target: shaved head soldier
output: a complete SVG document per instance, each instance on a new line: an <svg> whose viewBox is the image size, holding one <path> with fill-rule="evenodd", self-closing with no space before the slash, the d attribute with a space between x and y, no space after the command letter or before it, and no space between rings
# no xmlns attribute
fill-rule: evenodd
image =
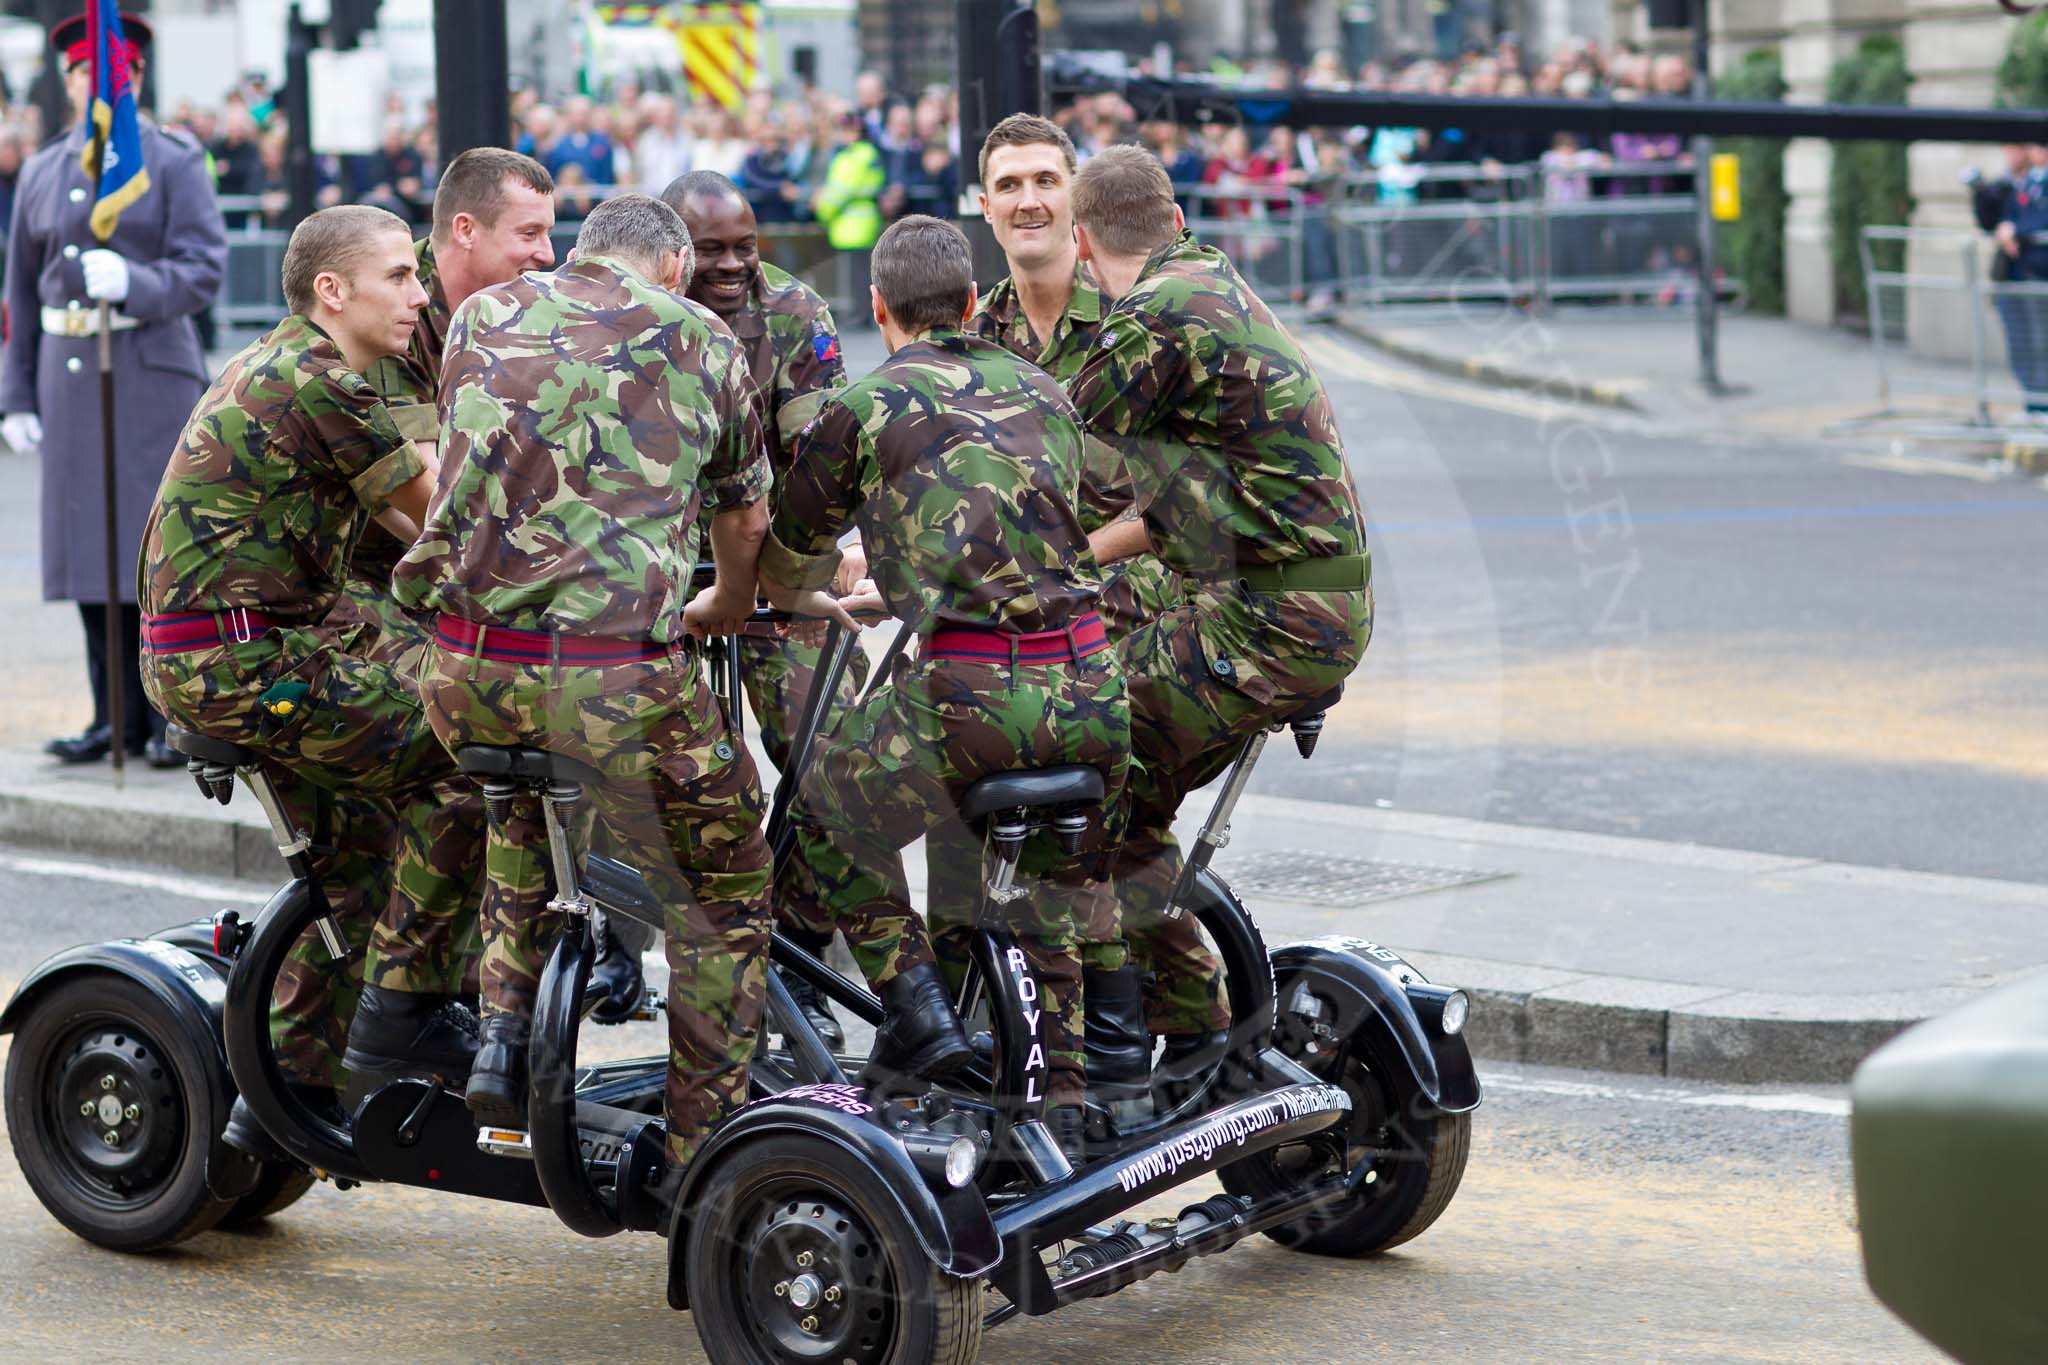
<svg viewBox="0 0 2048 1365"><path fill-rule="evenodd" d="M715 172L697 171L678 178L663 190L662 199L684 217L698 261L687 296L717 314L741 344L753 383L760 419L771 443L771 459L778 485L787 479L797 437L829 396L847 383L836 328L827 302L802 282L760 259L755 213L733 182ZM792 738L817 671L828 622L749 624L739 637L743 682L768 755L779 770L788 771ZM823 995L806 978L789 974L785 985L830 1047L841 1046L844 1036ZM833 703L833 712L851 706L868 677L867 655L856 653ZM830 940L796 924L779 926L812 953L822 955ZM842 569L839 586L848 589L861 572L857 554Z"/></svg>
<svg viewBox="0 0 2048 1365"><path fill-rule="evenodd" d="M631 193L599 205L583 224L572 264L478 292L455 313L443 364L443 471L422 535L399 567L395 586L403 603L437 612L434 658L423 689L429 721L446 746L528 744L574 757L602 771L606 782L589 794L620 853L643 871L668 915L670 1069L667 1084L667 1155L680 1169L719 1118L742 1101L765 996L769 872L760 784L745 747L734 744L687 643L688 633L731 630L750 614L771 471L738 344L706 311L680 296L690 277L691 243L681 218L659 200ZM557 927L547 913L539 800L522 797L492 836L485 910L484 1040L466 1098L480 1120L523 1126L526 1046L544 947ZM683 606L701 543L699 508L707 508L717 585Z"/></svg>
<svg viewBox="0 0 2048 1365"><path fill-rule="evenodd" d="M958 823L957 801L974 781L1002 771L1077 763L1101 769L1109 792L1101 814L1113 813L1127 758L1124 688L1094 604L1100 588L1072 505L1079 486L1082 435L1068 401L1044 371L961 329L975 299L967 240L954 225L914 215L891 225L873 250L873 313L892 352L881 367L832 398L800 441L789 480L778 492L761 581L776 605L798 609L834 576L841 532L856 522L872 553L879 593L893 615L923 624L919 655L856 709L840 714L791 809L796 851L778 870L778 907L824 930L837 924L886 1009L870 1064L878 1073L935 1076L966 1062L970 1053L909 900L898 850L935 826ZM1070 1149L1079 1142L1084 1082L1074 929L1068 909L1042 894L1025 902L1034 918L1017 926L1045 999L1043 1037L1054 1126Z"/></svg>
<svg viewBox="0 0 2048 1365"><path fill-rule="evenodd" d="M404 350L378 359L364 375L384 399L394 422L432 464L439 435L437 402L444 342L451 314L473 291L552 264L553 183L546 169L530 158L502 148L482 147L460 153L444 170L435 189L432 235L414 244L419 282L427 297ZM285 799L304 828L320 831L331 852L319 857L323 887L345 931L365 934L372 919L355 908L384 895L390 852L402 834L379 821L379 804L307 786L286 787ZM363 944L351 939L351 957L338 963L311 939L293 953L284 970L276 1003L274 1035L281 1048L307 1070L338 1063L339 1051L325 1044L330 1035L345 1029L353 1014ZM399 608L391 592L391 574L409 544L373 522L350 554L347 578L330 616L337 626L358 620L374 631L360 647L367 656L388 662L421 656L428 639L428 629ZM477 984L473 920L464 917L465 940L451 965L447 991L474 996Z"/></svg>
<svg viewBox="0 0 2048 1365"><path fill-rule="evenodd" d="M346 1065L360 1071L428 1070L450 1078L466 1075L476 1044L474 1018L443 996L478 840L469 788L422 719L414 682L417 663L365 657L358 625L331 621L349 552L373 517L410 542L433 483L419 451L401 433L361 371L410 344L424 295L404 222L379 208L344 206L317 212L295 228L285 253L282 281L291 316L229 361L191 416L170 462L145 532L141 569L145 686L167 715L196 732L253 748L303 782L387 802L401 830L384 912L371 934L364 992L350 1031Z"/></svg>
<svg viewBox="0 0 2048 1365"><path fill-rule="evenodd" d="M1073 193L1079 253L1115 304L1103 319L1099 341L1067 388L1091 434L1120 449L1132 476L1139 518L1128 525L1187 585L1183 601L1125 637L1118 646L1131 686L1132 767L1129 832L1115 863L1114 891L1133 951L1158 983L1146 1002L1152 1031L1168 1036L1162 1067L1203 1050L1229 1022L1214 959L1195 936L1192 917L1164 916L1181 861L1170 825L1185 794L1217 775L1248 737L1341 684L1357 665L1369 639L1372 611L1364 520L1328 397L1301 351L1219 251L1198 245L1185 230L1164 167L1139 147L1107 148L1079 171Z"/></svg>

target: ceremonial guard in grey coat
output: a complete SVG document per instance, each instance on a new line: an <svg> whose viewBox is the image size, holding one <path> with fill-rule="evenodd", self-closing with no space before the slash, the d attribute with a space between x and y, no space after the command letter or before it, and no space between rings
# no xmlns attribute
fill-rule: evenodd
<svg viewBox="0 0 2048 1365"><path fill-rule="evenodd" d="M135 567L143 529L169 456L209 378L191 315L209 306L222 280L226 253L224 229L202 147L145 121L141 140L151 188L122 214L109 242L97 242L88 223L94 190L80 163L90 76L81 17L56 26L51 39L73 100L70 130L38 151L21 170L12 216L4 286L9 326L0 372L0 406L6 439L18 448L40 439L42 450L42 571L44 599L77 601L85 621L94 721L82 735L50 741L49 753L71 763L104 758L113 741L104 711L104 611L108 601L123 603L126 745L158 765L180 761L161 745L162 721L146 703L138 681ZM106 584L97 329L99 298L112 302L116 421L117 582ZM125 33L135 48L145 48L150 34L144 21L123 15Z"/></svg>

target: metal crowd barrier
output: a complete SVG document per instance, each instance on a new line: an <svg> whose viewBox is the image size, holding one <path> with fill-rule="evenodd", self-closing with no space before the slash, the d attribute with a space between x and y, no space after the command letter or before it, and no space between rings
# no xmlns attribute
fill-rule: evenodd
<svg viewBox="0 0 2048 1365"><path fill-rule="evenodd" d="M1830 432L1882 429L1890 434L1935 439L1978 439L2018 433L2031 443L2048 443L2048 280L1992 279L1998 246L1988 235L1966 230L1874 226L1863 228L1858 249L1866 287L1867 320L1881 406L1878 412L1832 426ZM2048 234L2037 234L2023 244L2048 267ZM1994 408L2022 410L2010 421L1994 416ZM1956 357L1946 363L1929 355Z"/></svg>
<svg viewBox="0 0 2048 1365"><path fill-rule="evenodd" d="M1660 162L1596 166L1400 165L1367 175L1323 176L1288 185L1223 177L1213 183L1175 186L1190 225L1201 239L1219 245L1277 313L1299 315L1346 303L1373 306L1489 299L1523 301L1542 308L1561 302L1619 301L1671 305L1692 300L1696 223L1689 165ZM260 331L282 314L279 271L287 233L264 223L260 198L222 196L229 227L229 263L215 318L227 329ZM867 305L863 260L830 248L818 224L762 224L762 255L812 285L848 317L864 316ZM602 202L613 186L577 186L565 203L554 236L558 257L575 242L578 204Z"/></svg>

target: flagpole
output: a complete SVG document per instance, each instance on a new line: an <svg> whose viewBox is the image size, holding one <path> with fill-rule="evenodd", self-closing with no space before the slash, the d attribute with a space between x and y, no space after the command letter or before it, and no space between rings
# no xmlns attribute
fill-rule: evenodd
<svg viewBox="0 0 2048 1365"><path fill-rule="evenodd" d="M127 667L139 667L139 662L124 660L121 604L117 584L117 549L118 521L116 487L116 438L114 426L114 384L111 341L111 305L106 299L98 300L98 334L100 409L102 433L102 473L104 494L105 593L106 707L112 735L113 786L118 790L125 786L126 735L123 708Z"/></svg>
<svg viewBox="0 0 2048 1365"><path fill-rule="evenodd" d="M126 668L140 666L124 659L121 603L118 587L118 513L114 384L111 339L111 303L104 298L97 300L100 420L102 438L103 530L105 600L104 627L106 710L110 725L113 786L117 791L125 788L126 729L124 711ZM104 179L106 148L112 130L95 124L93 185L95 204ZM103 59L95 61L93 101L98 101ZM97 46L103 54L108 42L99 34Z"/></svg>

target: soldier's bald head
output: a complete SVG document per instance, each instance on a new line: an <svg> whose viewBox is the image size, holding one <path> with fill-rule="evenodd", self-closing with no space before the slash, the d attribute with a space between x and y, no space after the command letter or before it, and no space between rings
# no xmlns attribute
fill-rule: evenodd
<svg viewBox="0 0 2048 1365"><path fill-rule="evenodd" d="M661 191L660 199L687 219L690 213L685 204L694 199L721 206L752 210L745 195L731 179L715 171L700 170L689 172L673 180Z"/></svg>
<svg viewBox="0 0 2048 1365"><path fill-rule="evenodd" d="M759 276L759 231L756 216L744 193L727 177L712 171L693 171L675 179L662 191L662 201L681 214L692 240L694 260L693 277L686 289L690 298L728 319L745 309Z"/></svg>
<svg viewBox="0 0 2048 1365"><path fill-rule="evenodd" d="M1071 203L1076 223L1086 233L1094 249L1114 256L1143 258L1174 239L1180 227L1170 179L1156 155L1134 145L1119 145L1104 149L1082 166L1075 180Z"/></svg>

